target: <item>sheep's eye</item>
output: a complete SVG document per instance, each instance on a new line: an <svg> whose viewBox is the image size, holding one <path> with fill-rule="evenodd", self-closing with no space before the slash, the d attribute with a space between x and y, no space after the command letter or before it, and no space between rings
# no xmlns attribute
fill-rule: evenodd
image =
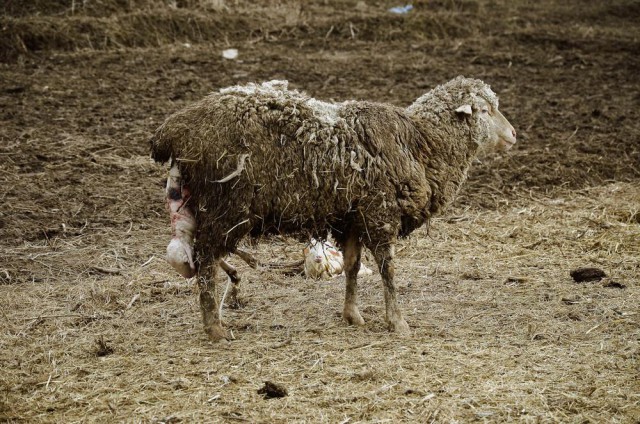
<svg viewBox="0 0 640 424"><path fill-rule="evenodd" d="M484 114L490 113L489 112L488 108L482 108L481 112Z"/></svg>

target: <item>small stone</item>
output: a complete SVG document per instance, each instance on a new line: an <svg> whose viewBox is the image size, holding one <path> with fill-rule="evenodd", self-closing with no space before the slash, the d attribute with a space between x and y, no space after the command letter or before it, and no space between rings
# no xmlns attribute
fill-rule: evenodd
<svg viewBox="0 0 640 424"><path fill-rule="evenodd" d="M224 49L222 53L223 58L227 59L232 60L236 59L238 56L238 50L236 49Z"/></svg>

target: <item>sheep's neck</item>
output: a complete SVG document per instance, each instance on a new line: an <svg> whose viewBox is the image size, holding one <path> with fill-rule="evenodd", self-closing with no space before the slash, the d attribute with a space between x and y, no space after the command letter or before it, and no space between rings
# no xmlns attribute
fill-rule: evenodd
<svg viewBox="0 0 640 424"><path fill-rule="evenodd" d="M431 132L424 133L425 152L429 152L424 156L425 175L431 187L431 197L429 207L429 215L434 215L442 211L453 201L461 186L467 178L467 173L476 154L477 144L472 141L469 133L462 133L453 137L449 134L445 136L439 135L427 135Z"/></svg>

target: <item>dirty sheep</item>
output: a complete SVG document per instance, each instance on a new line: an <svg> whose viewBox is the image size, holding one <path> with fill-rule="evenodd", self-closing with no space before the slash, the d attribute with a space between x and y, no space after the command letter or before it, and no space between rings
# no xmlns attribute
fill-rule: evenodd
<svg viewBox="0 0 640 424"><path fill-rule="evenodd" d="M357 307L357 277L363 245L372 252L383 281L387 323L391 331L407 333L409 328L397 304L394 280L394 248L396 241L426 223L453 200L478 152L489 148L508 149L516 142L516 132L498 109L498 99L489 86L479 80L457 77L423 95L407 108L363 101L332 103L317 100L300 91L288 89L286 80L224 88L170 116L156 131L151 140L152 157L157 161L177 163L183 183L190 191L189 206L196 220L194 253L205 332L214 341L228 337L217 314L218 302L215 291L215 275L222 258L233 252L244 237L271 233L292 234L323 239L330 233L343 251L346 289L343 317L349 324L363 325L364 321Z"/></svg>

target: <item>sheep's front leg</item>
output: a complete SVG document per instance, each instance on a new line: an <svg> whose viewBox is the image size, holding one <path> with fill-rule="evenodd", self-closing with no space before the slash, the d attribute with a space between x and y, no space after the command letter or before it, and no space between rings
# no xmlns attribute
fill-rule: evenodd
<svg viewBox="0 0 640 424"><path fill-rule="evenodd" d="M394 282L394 265L393 260L395 248L393 242L383 245L379 245L372 250L382 278L384 289L384 295L386 307L386 321L389 327L390 331L394 331L403 334L408 334L410 330L408 325L402 316L401 311L397 303L396 294L396 290Z"/></svg>
<svg viewBox="0 0 640 424"><path fill-rule="evenodd" d="M227 335L221 324L219 314L219 303L216 296L216 290L215 281L218 265L218 260L208 261L208 264L200 267L198 274L198 282L200 293L200 304L203 320L204 330L210 340L216 342L224 339L228 340Z"/></svg>
<svg viewBox="0 0 640 424"><path fill-rule="evenodd" d="M351 236L348 237L343 247L344 261L344 270L346 278L346 283L345 302L343 312L343 318L351 325L364 325L364 320L360 314L357 305L357 277L360 266L362 245L357 236Z"/></svg>

